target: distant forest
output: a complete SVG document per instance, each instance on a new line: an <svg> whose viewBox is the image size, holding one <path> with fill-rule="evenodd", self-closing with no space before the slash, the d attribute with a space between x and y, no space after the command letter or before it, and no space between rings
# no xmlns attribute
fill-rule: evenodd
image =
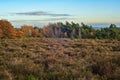
<svg viewBox="0 0 120 80"><path fill-rule="evenodd" d="M110 24L110 26L105 28L95 29L91 26L87 25L83 23L82 22L80 26L78 23L71 22L71 23L66 21L66 23L65 24L61 22L56 23L52 23L48 25L43 27L44 28L38 28L37 26L33 26L25 25L21 26L21 28L14 28L14 27L9 21L5 20L0 20L0 37L1 39L10 38L20 38L31 37L48 38L66 38L77 39L75 38L84 39L111 39L111 40L115 39L116 40L120 40L120 27L118 27L114 24Z"/></svg>

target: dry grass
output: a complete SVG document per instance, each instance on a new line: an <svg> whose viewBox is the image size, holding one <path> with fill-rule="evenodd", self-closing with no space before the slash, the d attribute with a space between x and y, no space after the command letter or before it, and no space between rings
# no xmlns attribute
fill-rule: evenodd
<svg viewBox="0 0 120 80"><path fill-rule="evenodd" d="M120 41L100 40L79 39L74 39L74 40L63 38L62 39L56 38L35 38L31 39L12 39L0 40L0 80L120 80L120 75L119 77L120 71Z"/></svg>

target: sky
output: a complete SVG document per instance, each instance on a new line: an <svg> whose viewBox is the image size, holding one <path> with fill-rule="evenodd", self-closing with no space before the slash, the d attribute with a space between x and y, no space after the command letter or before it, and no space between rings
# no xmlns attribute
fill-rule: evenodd
<svg viewBox="0 0 120 80"><path fill-rule="evenodd" d="M112 24L110 23L119 24L120 22L120 0L0 0L0 19L5 19L9 21L15 26L20 26L25 24L28 25L41 26L46 25L50 23L59 22L63 22L67 21L71 22L72 21L78 23L85 22L83 23L92 24Z"/></svg>

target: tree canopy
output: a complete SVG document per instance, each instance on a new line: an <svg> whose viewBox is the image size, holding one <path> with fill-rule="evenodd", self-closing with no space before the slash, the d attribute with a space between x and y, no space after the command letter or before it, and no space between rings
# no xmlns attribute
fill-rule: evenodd
<svg viewBox="0 0 120 80"><path fill-rule="evenodd" d="M82 22L80 26L78 23L71 22L71 23L66 21L66 23L59 22L57 23L51 23L46 26L45 26L42 28L40 28L32 26L24 25L20 27L22 28L16 29L15 29L9 21L5 20L0 20L0 38L8 38L29 37L39 37L56 38L70 38L75 39L73 38L88 39L113 39L120 40L120 28L118 27L114 24L112 24L108 27L103 28L95 30L92 26L87 25L83 23Z"/></svg>

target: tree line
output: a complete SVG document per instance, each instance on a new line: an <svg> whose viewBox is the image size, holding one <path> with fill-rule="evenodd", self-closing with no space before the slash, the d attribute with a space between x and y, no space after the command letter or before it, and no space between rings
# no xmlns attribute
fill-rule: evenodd
<svg viewBox="0 0 120 80"><path fill-rule="evenodd" d="M73 38L88 39L113 39L120 40L120 28L115 25L116 24L111 24L110 26L105 28L95 29L91 26L87 25L83 23L82 22L80 26L78 23L71 22L71 23L66 21L66 23L62 23L62 22L47 24L49 25L42 27L44 28L40 28L32 26L24 25L20 27L22 28L14 28L12 24L9 21L5 20L0 20L0 38L15 38L32 37L39 37L43 38L41 37L52 38L68 38L75 39Z"/></svg>

